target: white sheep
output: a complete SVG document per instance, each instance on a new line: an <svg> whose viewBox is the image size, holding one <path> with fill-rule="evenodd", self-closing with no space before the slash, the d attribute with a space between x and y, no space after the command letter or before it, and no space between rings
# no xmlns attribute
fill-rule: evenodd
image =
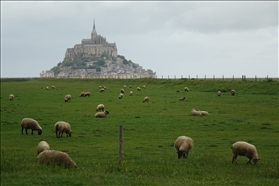
<svg viewBox="0 0 279 186"><path fill-rule="evenodd" d="M231 95L234 96L236 92L235 90L231 90Z"/></svg>
<svg viewBox="0 0 279 186"><path fill-rule="evenodd" d="M86 92L84 93L84 97L85 97L89 96L89 98L91 94L89 93L91 92Z"/></svg>
<svg viewBox="0 0 279 186"><path fill-rule="evenodd" d="M182 97L177 100L182 101L186 100L185 99L185 97L182 98Z"/></svg>
<svg viewBox="0 0 279 186"><path fill-rule="evenodd" d="M71 95L69 94L67 95L65 95L64 100L65 102L69 102L67 101L71 100Z"/></svg>
<svg viewBox="0 0 279 186"><path fill-rule="evenodd" d="M130 96L134 95L133 94L133 91L130 91Z"/></svg>
<svg viewBox="0 0 279 186"><path fill-rule="evenodd" d="M124 93L124 89L122 89L121 88L120 93Z"/></svg>
<svg viewBox="0 0 279 186"><path fill-rule="evenodd" d="M99 89L105 89L106 91L106 87L104 86L99 86Z"/></svg>
<svg viewBox="0 0 279 186"><path fill-rule="evenodd" d="M54 126L54 130L56 134L56 136L57 138L62 137L63 133L64 132L65 132L68 138L68 136L71 137L72 131L71 132L71 127L69 123L63 121L59 121L57 122L56 122Z"/></svg>
<svg viewBox="0 0 279 186"><path fill-rule="evenodd" d="M143 86L144 90L146 87L144 84Z"/></svg>
<svg viewBox="0 0 279 186"><path fill-rule="evenodd" d="M50 148L49 144L45 141L41 141L38 145L37 148L37 155L44 151L45 150L50 150Z"/></svg>
<svg viewBox="0 0 279 186"><path fill-rule="evenodd" d="M196 116L201 116L202 115L201 111L197 110L194 108L191 110L191 115Z"/></svg>
<svg viewBox="0 0 279 186"><path fill-rule="evenodd" d="M40 153L37 157L38 162L41 164L52 165L52 164L55 165L62 166L66 168L75 168L77 167L76 164L70 157L67 153L55 150L44 150L44 151Z"/></svg>
<svg viewBox="0 0 279 186"><path fill-rule="evenodd" d="M14 95L12 94L10 94L9 97L10 101L14 99Z"/></svg>
<svg viewBox="0 0 279 186"><path fill-rule="evenodd" d="M96 118L104 118L108 115L106 114L109 114L109 111L105 111L103 112L97 112L95 115Z"/></svg>
<svg viewBox="0 0 279 186"><path fill-rule="evenodd" d="M119 99L122 99L123 98L123 94L121 92L119 95Z"/></svg>
<svg viewBox="0 0 279 186"><path fill-rule="evenodd" d="M80 97L84 97L85 93L86 92L81 92L79 96Z"/></svg>
<svg viewBox="0 0 279 186"><path fill-rule="evenodd" d="M126 89L126 85L124 85L125 90Z"/></svg>
<svg viewBox="0 0 279 186"><path fill-rule="evenodd" d="M48 88L50 87L46 86L46 90L50 89Z"/></svg>
<svg viewBox="0 0 279 186"><path fill-rule="evenodd" d="M21 123L22 133L23 135L23 131L25 127L26 133L27 134L28 134L27 131L27 129L31 129L32 131L31 135L32 133L33 135L33 131L38 131L38 135L41 135L42 133L42 128L37 121L31 118L24 118Z"/></svg>
<svg viewBox="0 0 279 186"><path fill-rule="evenodd" d="M101 92L105 92L105 90L106 89L102 88L98 91Z"/></svg>
<svg viewBox="0 0 279 186"><path fill-rule="evenodd" d="M221 96L221 91L218 91L217 94L219 96Z"/></svg>
<svg viewBox="0 0 279 186"><path fill-rule="evenodd" d="M189 91L189 88L188 87L184 87L184 91L187 92Z"/></svg>
<svg viewBox="0 0 279 186"><path fill-rule="evenodd" d="M233 163L237 163L236 160L237 156L245 156L250 159L249 160L246 164L251 164L251 159L255 164L261 159L258 156L258 154L255 146L246 142L242 141L236 141L231 147L233 155L232 162Z"/></svg>
<svg viewBox="0 0 279 186"><path fill-rule="evenodd" d="M105 107L104 104L101 104L97 105L96 111L104 111Z"/></svg>
<svg viewBox="0 0 279 186"><path fill-rule="evenodd" d="M55 89L55 86L53 84L52 89Z"/></svg>
<svg viewBox="0 0 279 186"><path fill-rule="evenodd" d="M189 151L193 148L194 144L193 140L189 137L185 136L179 136L174 143L174 146L178 154L178 158L184 157L182 158L187 158L188 156Z"/></svg>
<svg viewBox="0 0 279 186"><path fill-rule="evenodd" d="M141 91L141 88L139 87L136 88L138 89L136 90Z"/></svg>
<svg viewBox="0 0 279 186"><path fill-rule="evenodd" d="M146 96L143 100L143 102L149 102L149 97Z"/></svg>

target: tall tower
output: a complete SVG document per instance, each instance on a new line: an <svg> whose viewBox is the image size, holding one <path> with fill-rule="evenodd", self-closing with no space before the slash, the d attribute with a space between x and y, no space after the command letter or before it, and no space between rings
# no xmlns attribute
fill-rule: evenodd
<svg viewBox="0 0 279 186"><path fill-rule="evenodd" d="M95 29L95 19L93 19L93 29L91 33L91 37L92 39L94 35L97 35L97 33Z"/></svg>

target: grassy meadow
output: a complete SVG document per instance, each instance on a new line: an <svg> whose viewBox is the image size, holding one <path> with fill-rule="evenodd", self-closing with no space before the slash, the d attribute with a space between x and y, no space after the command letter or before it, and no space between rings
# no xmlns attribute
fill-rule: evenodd
<svg viewBox="0 0 279 186"><path fill-rule="evenodd" d="M115 185L166 185L170 186L189 185L279 185L279 154L278 79L273 79L253 81L229 80L167 79L38 79L1 79L1 185ZM52 149L67 152L77 165L77 169L66 169L61 167L41 165L37 162L37 144L43 140L47 141ZM254 144L261 159L257 164L247 165L248 158L241 156L237 158L238 164L231 164L232 157L231 146L235 141L241 140ZM182 135L190 136L194 141L194 146L187 159L178 159L173 143L177 137ZM20 121L27 116L37 120L43 129L42 135L35 134L21 134ZM73 133L71 137L56 138L53 128L56 121L65 121L70 123ZM124 131L124 159L122 164L118 164L119 138L119 125L123 125ZM102 102L105 106L105 110L109 111L107 118L94 118L96 106ZM192 108L209 111L209 116L191 116L190 112ZM123 85L127 85L123 99L117 98ZM81 91L91 92L91 97L78 97ZM72 94L72 100L65 104L64 99L65 94ZM107 87L106 92L100 93L98 88L101 84ZM142 102L146 95L151 99L147 104ZM231 88L236 90L236 96L229 95ZM9 96L12 92L15 96L14 100L10 101ZM186 97L185 101L178 101L178 97ZM184 92L183 87L188 87L190 91ZM136 90L146 84L146 89ZM222 95L218 97L217 90L222 91ZM131 89L135 94L128 96ZM53 84L57 89L51 89Z"/></svg>

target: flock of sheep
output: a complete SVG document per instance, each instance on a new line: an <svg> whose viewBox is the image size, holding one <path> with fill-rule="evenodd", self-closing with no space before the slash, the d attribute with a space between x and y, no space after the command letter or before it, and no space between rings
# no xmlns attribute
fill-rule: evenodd
<svg viewBox="0 0 279 186"><path fill-rule="evenodd" d="M44 164L54 164L68 168L77 167L76 164L70 157L67 153L55 150L51 150L49 145L46 141L42 141L38 144L37 151L37 159L39 163ZM231 147L233 154L232 163L237 163L235 159L239 156L245 156L250 159L247 163L248 165L252 161L256 164L260 159L258 156L257 151L255 146L246 142L240 141L234 143ZM185 136L180 136L174 141L174 146L178 155L178 158L187 158L190 150L194 147L194 142L192 138ZM31 129L33 135L33 131L37 131L40 136L42 133L42 128L37 121L31 118L23 118L21 124L22 135L24 128L27 135L27 129ZM63 133L70 137L72 133L71 127L69 123L64 121L57 121L54 126L54 131L57 138L62 137ZM109 113L109 111L105 111L105 107L103 103L96 106L96 111L95 118L105 118ZM191 111L191 115L196 116L207 116L210 114L206 111L196 110L194 107ZM123 89L120 90L119 99L123 98L126 86L125 84ZM83 97L90 96L90 92L81 92L79 97ZM71 100L71 95L67 94L64 98L64 101L67 102ZM107 91L105 86L99 86L99 91L103 92ZM149 97L147 96L143 98L143 102L149 102ZM14 95L10 94L8 99L13 100L14 99ZM231 89L231 95L235 95L236 91ZM184 91L188 93L189 88L185 86ZM179 98L179 102L185 100L185 96L181 98ZM218 91L216 95L221 96L221 91ZM141 87L137 87L137 91L141 91ZM133 95L132 91L129 92L131 97ZM144 84L142 88L147 88ZM55 90L55 85L51 87ZM131 84L129 88L132 88ZM48 87L45 88L48 90Z"/></svg>

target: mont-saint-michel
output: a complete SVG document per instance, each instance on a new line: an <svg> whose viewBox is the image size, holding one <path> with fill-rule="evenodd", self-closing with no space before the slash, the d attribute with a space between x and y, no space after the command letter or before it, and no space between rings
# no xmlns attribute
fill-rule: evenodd
<svg viewBox="0 0 279 186"><path fill-rule="evenodd" d="M93 22L93 28L90 39L82 39L81 44L75 44L73 48L68 48L65 54L64 61L60 62L50 70L42 71L39 76L43 78L49 77L66 78L156 78L156 72L154 72L150 69L143 69L143 67L127 59L123 55L118 55L116 43L111 43L107 42L106 38L100 35L98 35L95 26L95 19Z"/></svg>

